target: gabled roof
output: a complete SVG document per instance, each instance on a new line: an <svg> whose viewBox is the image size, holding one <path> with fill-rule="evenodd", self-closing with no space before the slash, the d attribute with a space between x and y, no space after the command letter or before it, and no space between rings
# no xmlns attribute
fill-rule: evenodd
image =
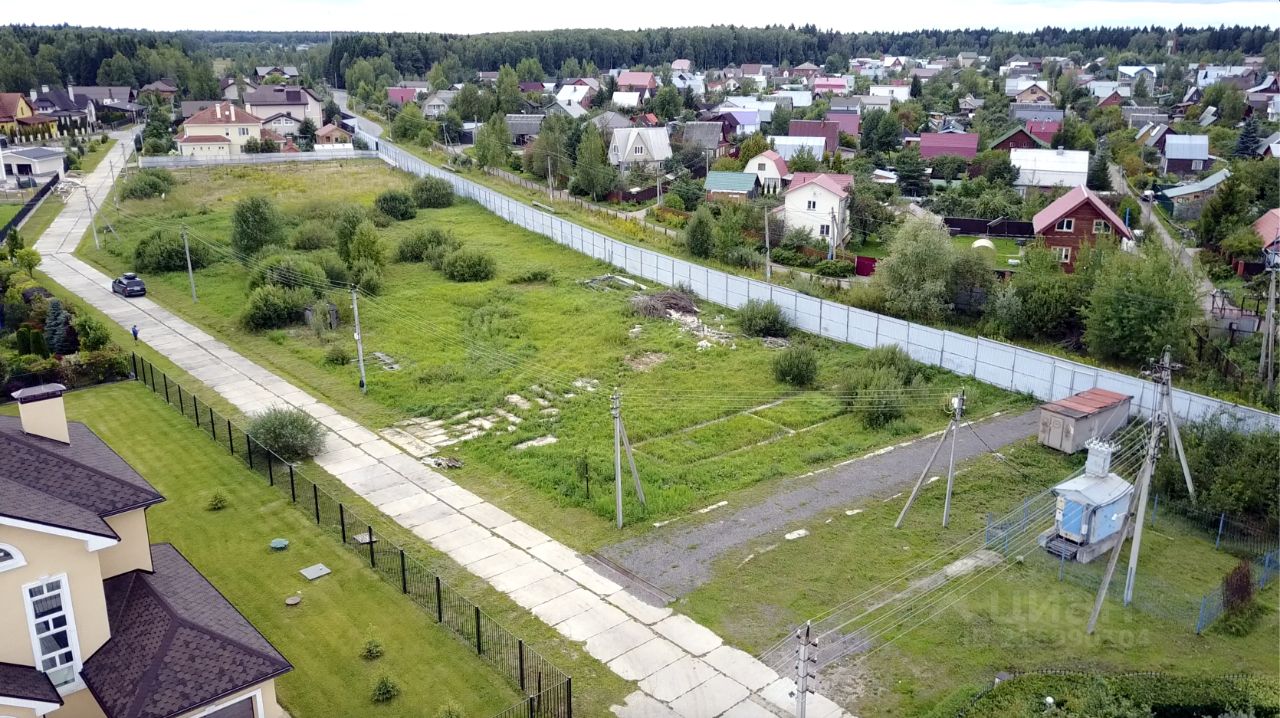
<svg viewBox="0 0 1280 718"><path fill-rule="evenodd" d="M189 126L198 125L260 125L263 120L257 116L230 102L217 102L187 119L185 124Z"/></svg>
<svg viewBox="0 0 1280 718"><path fill-rule="evenodd" d="M255 106L306 104L310 100L319 100L310 89L298 86L276 85L264 85L254 90L246 92L243 100L246 105Z"/></svg>
<svg viewBox="0 0 1280 718"><path fill-rule="evenodd" d="M744 167L743 172L755 172L750 166L758 160L768 162L773 164L778 173L779 177L786 177L789 172L788 167L784 158L773 150L768 150L755 157L749 158Z"/></svg>
<svg viewBox="0 0 1280 718"><path fill-rule="evenodd" d="M704 182L704 186L707 192L719 192L747 194L754 190L758 181L755 174L743 172L721 171L712 171L707 174Z"/></svg>
<svg viewBox="0 0 1280 718"><path fill-rule="evenodd" d="M352 134L340 127L331 123L323 126L316 133L318 137L340 134L345 135L349 137Z"/></svg>
<svg viewBox="0 0 1280 718"><path fill-rule="evenodd" d="M646 147L649 161L664 161L672 156L669 137L665 128L661 127L629 127L615 129L612 138L610 148L610 156L616 161L622 162L631 161L636 147L641 145Z"/></svg>
<svg viewBox="0 0 1280 718"><path fill-rule="evenodd" d="M517 137L537 134L546 116L541 114L535 115L509 114L504 117L508 128L510 136L513 142Z"/></svg>
<svg viewBox="0 0 1280 718"><path fill-rule="evenodd" d="M63 700L47 674L34 667L0 662L0 701L5 698L39 704L43 712L55 709L63 704Z"/></svg>
<svg viewBox="0 0 1280 718"><path fill-rule="evenodd" d="M1061 128L1062 122L1054 120L1047 120L1033 119L1027 121L1027 131L1034 137L1046 144L1052 142L1053 137Z"/></svg>
<svg viewBox="0 0 1280 718"><path fill-rule="evenodd" d="M656 87L656 80L654 74L650 72L634 71L624 71L617 76L617 83L618 87L631 86L651 89Z"/></svg>
<svg viewBox="0 0 1280 718"><path fill-rule="evenodd" d="M1041 234L1056 224L1058 220L1070 214L1084 204L1089 204L1110 223L1116 233L1128 239L1132 239L1131 231L1109 206L1094 193L1082 185L1076 187L1037 213L1033 218L1033 229L1036 234Z"/></svg>
<svg viewBox="0 0 1280 718"><path fill-rule="evenodd" d="M1209 156L1209 139L1207 135L1169 135L1165 140L1164 153L1167 160L1207 160Z"/></svg>
<svg viewBox="0 0 1280 718"><path fill-rule="evenodd" d="M722 122L688 122L683 124L680 133L681 143L688 146L706 150L713 150L719 147L723 140L724 128Z"/></svg>
<svg viewBox="0 0 1280 718"><path fill-rule="evenodd" d="M824 139L823 152L835 152L839 145L839 126L835 121L821 120L791 120L788 129L788 135L795 137L820 137Z"/></svg>
<svg viewBox="0 0 1280 718"><path fill-rule="evenodd" d="M1048 148L1048 143L1029 131L1026 127L1018 126L1009 130L991 142L990 146L994 148L1001 143L1017 134L1022 134L1029 138L1033 143L1042 148Z"/></svg>
<svg viewBox="0 0 1280 718"><path fill-rule="evenodd" d="M17 116L18 109L23 102L30 104L26 96L21 93L0 93L0 120L11 121Z"/></svg>
<svg viewBox="0 0 1280 718"><path fill-rule="evenodd" d="M107 104L128 102L132 101L134 94L131 88L126 86L74 86L74 92L77 97L83 95L100 104Z"/></svg>
<svg viewBox="0 0 1280 718"><path fill-rule="evenodd" d="M418 92L418 88L404 87L387 87L388 101L394 104L401 105L415 101Z"/></svg>
<svg viewBox="0 0 1280 718"><path fill-rule="evenodd" d="M1064 111L1053 107L1050 105L1038 106L1021 103L1016 106L1011 106L1012 115L1014 119L1021 121L1026 121L1037 120L1062 122L1064 115Z"/></svg>
<svg viewBox="0 0 1280 718"><path fill-rule="evenodd" d="M861 114L853 113L828 113L827 120L836 124L839 131L852 136L856 136L860 135L861 129Z"/></svg>
<svg viewBox="0 0 1280 718"><path fill-rule="evenodd" d="M209 100L197 100L193 101L182 101L179 105L179 111L182 119L188 118L207 108L211 107L217 101Z"/></svg>
<svg viewBox="0 0 1280 718"><path fill-rule="evenodd" d="M811 184L821 187L841 198L848 196L848 189L853 183L854 179L852 175L840 174L805 172L797 172L793 176L785 193L790 192Z"/></svg>
<svg viewBox="0 0 1280 718"><path fill-rule="evenodd" d="M159 503L164 499L149 483L85 426L77 422L68 422L70 444L24 433L19 417L0 416L0 517L115 541L119 538L104 519L111 516Z"/></svg>
<svg viewBox="0 0 1280 718"><path fill-rule="evenodd" d="M611 101L615 106L629 108L638 107L641 103L640 92L636 91L627 92L617 91L611 95Z"/></svg>
<svg viewBox="0 0 1280 718"><path fill-rule="evenodd" d="M606 111L589 120L601 130L608 131L632 126L632 121L628 116L614 111Z"/></svg>
<svg viewBox="0 0 1280 718"><path fill-rule="evenodd" d="M1224 168L1203 179L1190 183L1167 188L1161 191L1164 196L1171 199L1177 197L1208 191L1213 189L1230 177L1231 173L1229 169Z"/></svg>
<svg viewBox="0 0 1280 718"><path fill-rule="evenodd" d="M802 149L807 148L815 158L822 158L826 139L819 137L784 136L770 135L767 138L775 150L785 159L789 160Z"/></svg>
<svg viewBox="0 0 1280 718"><path fill-rule="evenodd" d="M230 144L231 140L225 136L219 135L188 135L184 134L176 139L176 142L183 144L202 144L223 143ZM272 132L268 130L264 132Z"/></svg>
<svg viewBox="0 0 1280 718"><path fill-rule="evenodd" d="M955 156L970 160L974 159L977 155L979 134L935 133L926 132L920 134L920 153L922 158L927 159L943 156Z"/></svg>
<svg viewBox="0 0 1280 718"><path fill-rule="evenodd" d="M108 718L172 718L289 671L293 667L174 547L168 544L151 545L152 572L134 570L103 582L111 639L84 662L81 676Z"/></svg>
<svg viewBox="0 0 1280 718"><path fill-rule="evenodd" d="M258 76L264 76L274 71L279 70L284 75L288 77L295 77L300 74L296 66L256 66L256 72Z"/></svg>
<svg viewBox="0 0 1280 718"><path fill-rule="evenodd" d="M176 93L179 89L175 84L167 79L161 79L147 84L141 87L140 91L145 92L161 92Z"/></svg>
<svg viewBox="0 0 1280 718"><path fill-rule="evenodd" d="M1264 249L1271 248L1280 252L1280 209L1271 209L1263 215L1252 225L1255 232L1259 237Z"/></svg>
<svg viewBox="0 0 1280 718"><path fill-rule="evenodd" d="M271 123L279 119L287 119L297 124L301 124L302 120L293 116L292 112L278 112L262 119L262 123L265 124Z"/></svg>

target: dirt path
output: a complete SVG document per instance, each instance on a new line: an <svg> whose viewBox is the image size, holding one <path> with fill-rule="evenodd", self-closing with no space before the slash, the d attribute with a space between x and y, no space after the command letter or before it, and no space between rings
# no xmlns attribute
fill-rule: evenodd
<svg viewBox="0 0 1280 718"><path fill-rule="evenodd" d="M721 508L709 514L718 518L693 524L692 519L682 519L646 535L606 547L598 553L673 596L684 596L712 577L713 563L725 553L767 534L778 533L791 524L844 505L909 489L928 459L936 439L925 439L875 455L870 455L806 477L785 482L774 495L750 506ZM1038 409L973 424L981 441L970 431L964 428L957 439L956 456L958 462L1001 447L1035 434L1038 420ZM945 471L945 465L937 463L933 472Z"/></svg>

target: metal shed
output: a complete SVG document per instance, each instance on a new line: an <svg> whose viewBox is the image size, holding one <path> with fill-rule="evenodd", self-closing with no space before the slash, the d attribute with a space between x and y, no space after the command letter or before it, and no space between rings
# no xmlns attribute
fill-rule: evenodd
<svg viewBox="0 0 1280 718"><path fill-rule="evenodd" d="M1110 549L1121 538L1119 531L1128 507L1133 486L1111 470L1111 459L1115 446L1096 440L1088 443L1089 455L1084 472L1054 487L1053 492L1056 498L1054 527L1039 536L1039 544L1052 554L1071 560L1086 563Z"/></svg>
<svg viewBox="0 0 1280 718"><path fill-rule="evenodd" d="M1093 388L1066 398L1041 405L1039 432L1039 443L1069 454L1075 453L1082 449L1090 439L1105 438L1125 423L1129 415L1131 396L1097 388Z"/></svg>

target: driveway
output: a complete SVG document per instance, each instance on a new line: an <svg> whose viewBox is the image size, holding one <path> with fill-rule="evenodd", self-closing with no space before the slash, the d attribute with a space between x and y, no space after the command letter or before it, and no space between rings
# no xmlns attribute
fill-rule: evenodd
<svg viewBox="0 0 1280 718"><path fill-rule="evenodd" d="M380 125L365 118L358 113L351 110L348 104L348 93L344 90L334 89L332 92L334 100L338 105L340 109L357 117L359 129L363 132L374 137L380 137L382 134L382 129Z"/></svg>

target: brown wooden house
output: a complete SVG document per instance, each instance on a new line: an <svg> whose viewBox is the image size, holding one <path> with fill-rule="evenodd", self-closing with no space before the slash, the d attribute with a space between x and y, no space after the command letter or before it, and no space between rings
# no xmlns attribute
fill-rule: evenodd
<svg viewBox="0 0 1280 718"><path fill-rule="evenodd" d="M1033 135L1026 127L1020 126L1012 129L991 143L990 149L1008 151L1015 149L1043 149L1048 148L1048 143Z"/></svg>
<svg viewBox="0 0 1280 718"><path fill-rule="evenodd" d="M1094 246L1100 237L1118 237L1133 240L1132 232L1106 203L1084 186L1078 186L1037 213L1033 219L1034 232L1057 257L1067 273L1074 272L1074 264L1082 245Z"/></svg>

